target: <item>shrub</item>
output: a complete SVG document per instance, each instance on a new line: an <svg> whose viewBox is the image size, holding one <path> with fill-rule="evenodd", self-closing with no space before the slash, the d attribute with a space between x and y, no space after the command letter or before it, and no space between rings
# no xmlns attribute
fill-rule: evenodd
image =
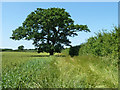
<svg viewBox="0 0 120 90"><path fill-rule="evenodd" d="M69 52L69 54L72 58L74 56L78 56L79 54L79 50L80 46L76 46L72 47L71 45Z"/></svg>

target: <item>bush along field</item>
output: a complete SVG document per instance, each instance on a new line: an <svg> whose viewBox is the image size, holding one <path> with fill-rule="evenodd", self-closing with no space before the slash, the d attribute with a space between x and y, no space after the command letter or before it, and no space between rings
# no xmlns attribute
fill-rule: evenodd
<svg viewBox="0 0 120 90"><path fill-rule="evenodd" d="M117 65L118 60L118 56L117 56L119 52L118 45L118 28L115 27L113 31L110 32L104 31L97 33L95 37L93 37L89 38L87 42L79 46L69 48L62 51L62 53L54 53L56 54L51 56L45 57L41 57L38 55L50 55L47 53L41 53L39 54L35 52L2 52L2 88L118 88L118 63ZM67 57L57 57L54 55L64 55Z"/></svg>
<svg viewBox="0 0 120 90"><path fill-rule="evenodd" d="M96 32L96 36L92 37L87 40L87 43L82 44L80 49L80 54L89 54L97 56L103 56L101 57L105 56L108 56L114 59L119 57L118 56L119 48L118 50L119 45L119 41L118 38L119 40L118 36L120 35L119 32L120 34L120 29L116 28L118 27L113 27L115 28L111 31L109 32L106 31L108 30L103 30L97 33Z"/></svg>

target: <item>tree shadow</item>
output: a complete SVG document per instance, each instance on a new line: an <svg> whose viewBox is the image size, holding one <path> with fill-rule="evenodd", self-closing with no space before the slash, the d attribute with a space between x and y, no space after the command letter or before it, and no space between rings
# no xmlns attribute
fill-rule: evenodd
<svg viewBox="0 0 120 90"><path fill-rule="evenodd" d="M32 55L29 57L50 57L52 55ZM56 57L67 57L64 55L53 55Z"/></svg>
<svg viewBox="0 0 120 90"><path fill-rule="evenodd" d="M72 57L80 55L79 54L80 45L78 46L72 46L74 47L71 46L69 51L69 55Z"/></svg>

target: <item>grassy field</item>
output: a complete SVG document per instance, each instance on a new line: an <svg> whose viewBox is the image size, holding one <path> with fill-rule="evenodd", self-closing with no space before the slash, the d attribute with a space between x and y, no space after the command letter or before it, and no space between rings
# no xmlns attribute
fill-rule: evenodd
<svg viewBox="0 0 120 90"><path fill-rule="evenodd" d="M45 57L37 57L37 55L48 55L47 53L43 53L39 54L34 52L3 52L2 55L2 87L7 88L117 88L118 86L118 71L116 61L112 60L111 59L106 57L104 58L89 56L90 55L82 56L76 56L72 58L66 54L66 57L57 57L53 56Z"/></svg>

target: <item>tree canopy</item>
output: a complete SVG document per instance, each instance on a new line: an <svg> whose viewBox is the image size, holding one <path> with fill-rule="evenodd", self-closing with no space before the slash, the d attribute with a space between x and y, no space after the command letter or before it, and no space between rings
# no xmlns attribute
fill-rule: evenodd
<svg viewBox="0 0 120 90"><path fill-rule="evenodd" d="M24 51L24 46L22 45L18 47L18 50L22 51L23 49Z"/></svg>
<svg viewBox="0 0 120 90"><path fill-rule="evenodd" d="M76 24L75 26L73 19L72 21L70 14L67 12L66 12L64 8L47 8L49 9L36 8L38 9L34 11L29 14L26 19L22 24L23 25L19 27L15 30L13 30L13 33L11 39L15 40L19 40L23 39L28 40L33 40L33 45L38 48L38 52L42 52L44 51L50 53L50 55L53 55L54 52L61 52L63 45L69 46L71 42L69 41L68 36L73 37L79 35L75 32L83 31L87 32L91 32L90 31L87 26L88 25L80 25Z"/></svg>

